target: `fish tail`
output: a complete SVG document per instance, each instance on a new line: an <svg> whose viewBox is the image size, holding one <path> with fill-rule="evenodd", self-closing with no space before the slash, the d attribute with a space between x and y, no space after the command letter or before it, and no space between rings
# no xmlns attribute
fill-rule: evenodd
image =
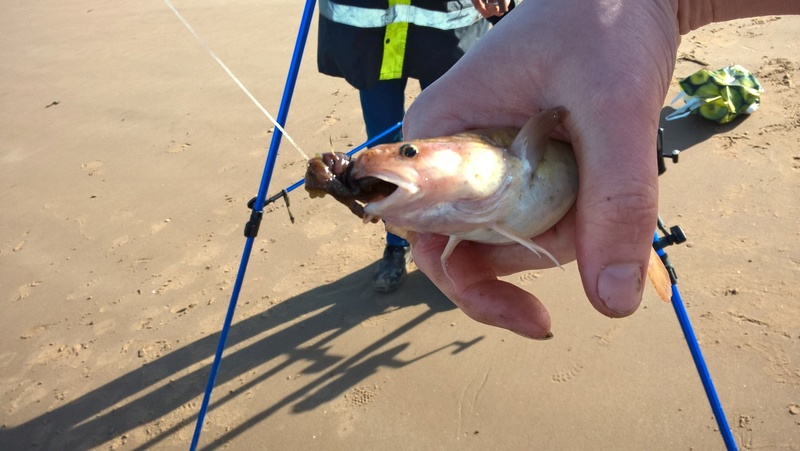
<svg viewBox="0 0 800 451"><path fill-rule="evenodd" d="M654 249L651 249L651 253L648 265L647 273L659 297L666 302L670 302L672 294L670 276L663 262Z"/></svg>

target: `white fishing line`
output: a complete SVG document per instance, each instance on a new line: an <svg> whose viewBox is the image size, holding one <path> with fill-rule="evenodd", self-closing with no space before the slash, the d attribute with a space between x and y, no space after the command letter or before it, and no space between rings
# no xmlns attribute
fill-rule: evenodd
<svg viewBox="0 0 800 451"><path fill-rule="evenodd" d="M310 159L300 148L281 125L277 121L261 104L249 91L243 84L223 62L194 30L191 26L170 2L169 0L164 0L164 2L196 39L208 52L211 56L222 68L242 91L271 122L306 160Z"/></svg>

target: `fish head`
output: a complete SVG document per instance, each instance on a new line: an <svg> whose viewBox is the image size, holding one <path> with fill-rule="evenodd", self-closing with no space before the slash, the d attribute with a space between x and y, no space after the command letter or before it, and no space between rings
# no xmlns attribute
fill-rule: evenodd
<svg viewBox="0 0 800 451"><path fill-rule="evenodd" d="M366 213L384 218L442 204L483 198L497 190L507 171L507 164L503 149L490 144L472 134L465 134L446 138L410 141L376 146L363 152L353 161L350 176L362 184L377 179L384 188L380 190L383 194L369 199L365 209Z"/></svg>

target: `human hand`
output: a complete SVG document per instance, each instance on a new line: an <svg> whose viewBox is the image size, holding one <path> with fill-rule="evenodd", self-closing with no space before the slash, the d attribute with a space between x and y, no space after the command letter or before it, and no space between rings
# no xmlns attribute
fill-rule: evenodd
<svg viewBox="0 0 800 451"><path fill-rule="evenodd" d="M438 81L426 89L409 108L404 123L404 137L411 139L450 135L464 130L502 126L521 126L539 110L562 106L570 112L567 122L554 138L571 142L578 160L580 184L576 205L554 228L533 240L563 263L577 259L586 296L598 311L613 318L633 314L641 301L657 214L657 168L654 151L659 115L672 76L679 39L674 1L664 0L619 0L613 1L539 0L522 2ZM550 317L538 298L520 288L497 279L497 275L552 266L518 245L496 246L461 243L448 260L448 278L438 261L445 244L441 237L421 234L411 237L414 258L419 268L470 317L533 338L550 337Z"/></svg>
<svg viewBox="0 0 800 451"><path fill-rule="evenodd" d="M502 16L509 11L511 0L472 0L472 4L481 15L486 18L494 16Z"/></svg>

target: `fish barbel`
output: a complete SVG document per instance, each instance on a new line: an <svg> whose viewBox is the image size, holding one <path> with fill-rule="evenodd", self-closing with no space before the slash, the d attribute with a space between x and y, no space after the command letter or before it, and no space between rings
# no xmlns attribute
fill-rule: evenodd
<svg viewBox="0 0 800 451"><path fill-rule="evenodd" d="M548 138L567 115L565 108L543 110L527 122L520 130L509 128L475 130L447 137L379 145L366 150L352 160L344 154L330 153L311 159L306 175L306 188L312 197L330 194L366 222L382 219L390 231L402 236L408 231L446 235L450 238L440 259L447 274L447 260L459 242L466 240L492 244L519 243L538 255L544 254L560 267L554 256L531 240L557 223L569 210L577 197L578 187L577 162L570 144ZM663 300L669 300L669 281L665 267L662 275L654 276L664 264L653 252L648 272Z"/></svg>

